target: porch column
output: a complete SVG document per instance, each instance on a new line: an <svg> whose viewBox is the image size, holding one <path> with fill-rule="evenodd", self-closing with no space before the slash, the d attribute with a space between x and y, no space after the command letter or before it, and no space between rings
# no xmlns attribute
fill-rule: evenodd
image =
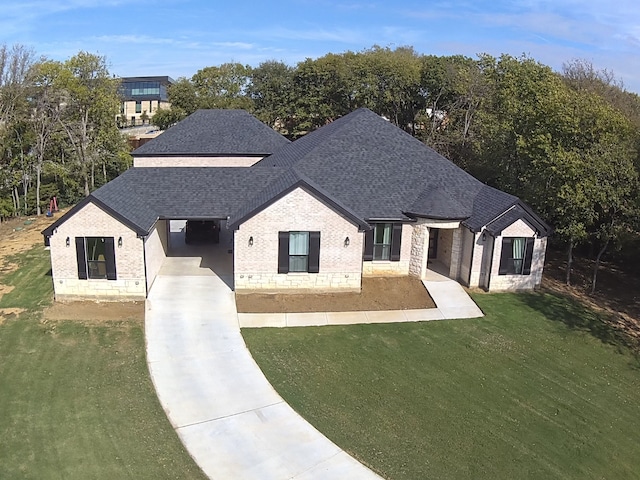
<svg viewBox="0 0 640 480"><path fill-rule="evenodd" d="M429 242L429 229L426 224L414 224L411 242L411 251L409 267L409 275L417 277L422 279L426 278Z"/></svg>
<svg viewBox="0 0 640 480"><path fill-rule="evenodd" d="M449 278L457 280L460 275L460 265L462 246L462 233L460 227L453 230L453 234L451 250L451 257L449 273Z"/></svg>

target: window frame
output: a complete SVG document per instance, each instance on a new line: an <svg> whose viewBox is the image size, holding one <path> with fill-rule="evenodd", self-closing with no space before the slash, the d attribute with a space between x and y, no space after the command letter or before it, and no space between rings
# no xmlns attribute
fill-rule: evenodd
<svg viewBox="0 0 640 480"><path fill-rule="evenodd" d="M297 230L293 231L282 231L278 232L278 274L301 273L319 273L320 257L320 242L321 232L317 231L308 231ZM307 254L292 252L291 240L291 234L307 234L306 250ZM299 259L306 256L306 269L296 268L292 269L292 259Z"/></svg>
<svg viewBox="0 0 640 480"><path fill-rule="evenodd" d="M393 223L378 223L374 225L373 240L373 257L372 261L390 261L391 255L392 236L393 230ZM380 236L383 241L378 241Z"/></svg>
<svg viewBox="0 0 640 480"><path fill-rule="evenodd" d="M499 271L499 275L510 275L525 276L531 274L532 259L535 242L535 237L502 237L502 247L500 256ZM518 248L516 244L521 243L521 247ZM516 253L516 248L520 251Z"/></svg>
<svg viewBox="0 0 640 480"><path fill-rule="evenodd" d="M308 231L289 231L289 250L288 254L289 258L289 273L308 273L309 265L310 236ZM294 251L298 248L302 248L300 252ZM300 240L296 242L299 237Z"/></svg>
<svg viewBox="0 0 640 480"><path fill-rule="evenodd" d="M363 261L388 262L395 262L400 261L401 255L402 234L403 224L401 223L383 222L370 222L372 229L365 231L365 238L363 256ZM387 224L391 225L390 249L389 258L385 260L374 259L374 252L375 234L378 225L387 225ZM379 242L378 245L382 245Z"/></svg>
<svg viewBox="0 0 640 480"><path fill-rule="evenodd" d="M117 280L116 264L115 259L115 242L114 237L75 237L77 265L78 269L78 278L82 280ZM98 252L97 247L101 243L103 246ZM99 254L103 256L103 260L99 258ZM92 244L95 243L91 252ZM95 258L97 254L98 258Z"/></svg>

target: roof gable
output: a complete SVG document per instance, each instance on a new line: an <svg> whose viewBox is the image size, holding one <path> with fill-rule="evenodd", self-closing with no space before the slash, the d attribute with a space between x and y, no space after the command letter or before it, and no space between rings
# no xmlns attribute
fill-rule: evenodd
<svg viewBox="0 0 640 480"><path fill-rule="evenodd" d="M332 209L342 215L357 226L361 230L369 230L370 227L365 220L361 218L349 208L329 196L321 188L314 184L308 179L302 177L293 170L287 170L274 181L256 195L247 201L228 218L228 227L235 229L242 223L274 203L296 189L301 188L327 205Z"/></svg>
<svg viewBox="0 0 640 480"><path fill-rule="evenodd" d="M132 156L174 156L178 155L203 156L263 156L268 155L291 142L247 112L242 110L198 110L177 124L168 129L160 135L132 152Z"/></svg>

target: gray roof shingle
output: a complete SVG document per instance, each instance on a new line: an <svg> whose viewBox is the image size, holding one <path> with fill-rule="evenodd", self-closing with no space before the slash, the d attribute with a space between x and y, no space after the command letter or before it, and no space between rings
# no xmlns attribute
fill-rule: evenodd
<svg viewBox="0 0 640 480"><path fill-rule="evenodd" d="M460 220L474 232L493 222L492 228L497 231L516 214L535 226L545 236L551 229L516 197L482 183L418 140L367 109L359 109L291 143L243 111L198 111L159 137L154 151L177 151L190 144L235 145L227 149L248 153L239 146L249 142L245 135L252 129L237 131L238 119L261 132L263 127L277 135L258 133L254 151L276 151L251 167L207 167L133 168L92 193L91 197L135 227L138 232L149 232L158 218L180 219L229 218L229 225L234 227L296 187L303 187L364 229L370 228L369 223L378 220L409 221L419 218ZM196 133L208 137L222 130L226 131L216 142L198 139ZM154 142L150 142L139 149L149 152ZM198 147L192 154L203 154L203 149ZM50 227L52 232L64 217ZM265 140L267 147L257 146ZM235 122L233 129L226 128Z"/></svg>
<svg viewBox="0 0 640 480"><path fill-rule="evenodd" d="M134 151L131 155L138 156L179 155L208 156L220 155L237 156L268 155L291 142L247 112L242 110L198 110L154 139L146 143Z"/></svg>

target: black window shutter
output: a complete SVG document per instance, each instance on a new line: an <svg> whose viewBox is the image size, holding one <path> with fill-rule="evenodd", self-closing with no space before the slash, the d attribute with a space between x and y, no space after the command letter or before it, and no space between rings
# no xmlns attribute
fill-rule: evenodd
<svg viewBox="0 0 640 480"><path fill-rule="evenodd" d="M502 239L502 247L500 263L499 270L499 275L504 275L509 273L510 261L512 258L512 238L507 237Z"/></svg>
<svg viewBox="0 0 640 480"><path fill-rule="evenodd" d="M289 232L278 232L278 273L283 273L285 274L289 272Z"/></svg>
<svg viewBox="0 0 640 480"><path fill-rule="evenodd" d="M364 253L363 257L363 261L372 261L373 259L374 233L375 227L373 224L371 229L365 232Z"/></svg>
<svg viewBox="0 0 640 480"><path fill-rule="evenodd" d="M320 242L320 231L313 231L309 233L309 248L308 269L308 273L318 273L319 271Z"/></svg>
<svg viewBox="0 0 640 480"><path fill-rule="evenodd" d="M391 240L391 244L390 261L399 261L400 259L401 240L402 234L402 224L398 223L393 224Z"/></svg>
<svg viewBox="0 0 640 480"><path fill-rule="evenodd" d="M534 246L535 238L526 238L526 249L523 270L523 275L530 275L531 271L532 259Z"/></svg>
<svg viewBox="0 0 640 480"><path fill-rule="evenodd" d="M108 280L117 280L116 270L115 253L114 237L105 237L105 258L107 277Z"/></svg>
<svg viewBox="0 0 640 480"><path fill-rule="evenodd" d="M87 273L86 252L85 245L85 241L84 237L76 237L75 240L76 248L76 252L78 271L78 279L88 279Z"/></svg>

